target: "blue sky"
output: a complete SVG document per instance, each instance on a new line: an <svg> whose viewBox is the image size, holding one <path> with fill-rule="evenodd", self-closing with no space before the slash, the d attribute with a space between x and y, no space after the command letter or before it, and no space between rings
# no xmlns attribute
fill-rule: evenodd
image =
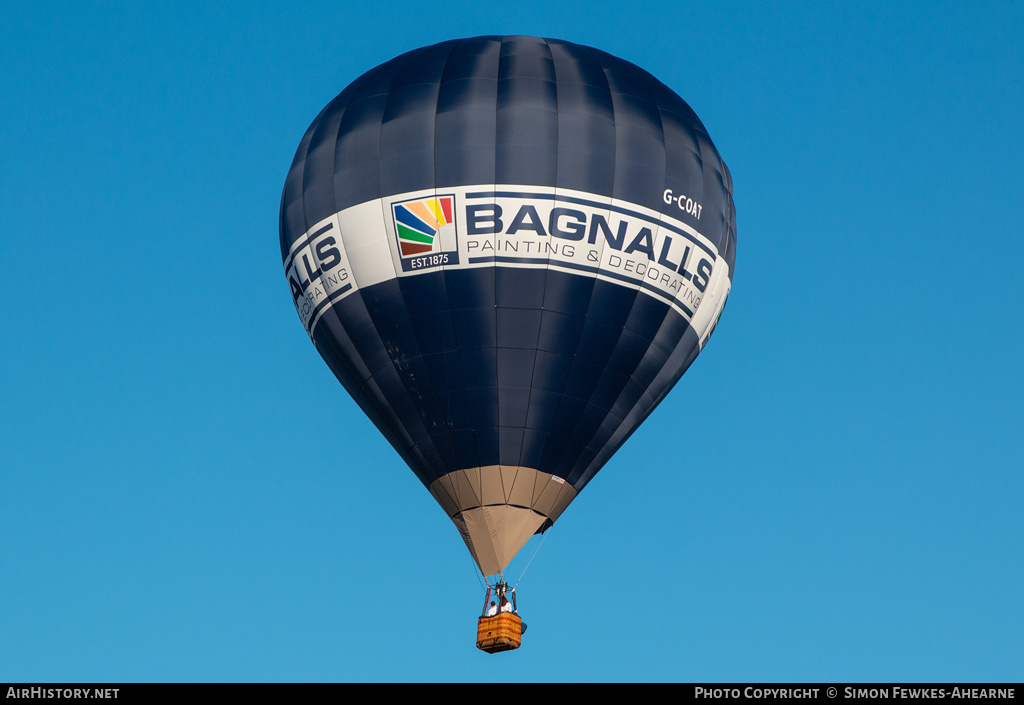
<svg viewBox="0 0 1024 705"><path fill-rule="evenodd" d="M1021 3L706 3L582 4L529 1L518 3L177 3L6 3L0 10L0 208L6 228L0 294L0 681L1020 681L1024 675L1024 403L1022 131L1024 70ZM475 619L484 598L474 565L451 522L333 378L309 342L289 300L276 239L281 188L299 138L320 109L356 76L401 52L445 39L484 34L535 34L596 46L646 68L686 99L705 124L734 176L739 251L732 294L714 338L683 380L549 532L519 586L520 608L530 628L517 652L490 657L474 649ZM533 545L510 571L517 580Z"/></svg>

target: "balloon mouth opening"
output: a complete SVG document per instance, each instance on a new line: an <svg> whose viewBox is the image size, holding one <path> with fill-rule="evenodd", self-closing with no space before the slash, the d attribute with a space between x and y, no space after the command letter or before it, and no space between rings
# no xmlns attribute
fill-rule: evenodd
<svg viewBox="0 0 1024 705"><path fill-rule="evenodd" d="M493 588L504 583L510 586L518 586L523 577L536 558L546 536L538 532L532 535L502 571L488 575L482 575L483 582L487 586Z"/></svg>

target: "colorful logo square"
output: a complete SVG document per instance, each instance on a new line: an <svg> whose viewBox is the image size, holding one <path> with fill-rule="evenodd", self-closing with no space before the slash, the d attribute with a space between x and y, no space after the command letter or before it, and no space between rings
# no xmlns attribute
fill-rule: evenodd
<svg viewBox="0 0 1024 705"><path fill-rule="evenodd" d="M418 256L441 251L440 235L443 227L454 224L454 196L448 195L407 201L393 205L393 213L401 258Z"/></svg>

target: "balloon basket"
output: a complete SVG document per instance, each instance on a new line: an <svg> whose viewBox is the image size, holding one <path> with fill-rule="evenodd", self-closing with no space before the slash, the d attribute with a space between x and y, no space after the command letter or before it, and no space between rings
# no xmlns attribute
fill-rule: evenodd
<svg viewBox="0 0 1024 705"><path fill-rule="evenodd" d="M478 617L477 648L489 653L496 653L519 648L521 644L522 624L519 616L510 612L506 612L490 617Z"/></svg>

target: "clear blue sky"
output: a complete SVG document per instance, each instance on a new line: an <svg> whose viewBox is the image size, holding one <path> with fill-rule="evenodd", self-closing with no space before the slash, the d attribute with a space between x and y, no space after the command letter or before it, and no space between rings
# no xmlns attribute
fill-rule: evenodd
<svg viewBox="0 0 1024 705"><path fill-rule="evenodd" d="M501 2L5 3L0 7L0 255L0 681L723 681L1020 681L1024 676L1024 282L1024 130L1024 4L1016 2L792 2L502 3ZM552 528L519 586L521 611L530 628L519 651L490 657L474 649L475 620L484 598L474 565L450 521L334 379L309 342L290 302L277 245L280 191L298 140L322 106L361 73L399 53L444 39L483 34L535 34L595 46L641 65L677 91L701 117L734 176L739 251L732 295L713 340L674 391Z"/></svg>

